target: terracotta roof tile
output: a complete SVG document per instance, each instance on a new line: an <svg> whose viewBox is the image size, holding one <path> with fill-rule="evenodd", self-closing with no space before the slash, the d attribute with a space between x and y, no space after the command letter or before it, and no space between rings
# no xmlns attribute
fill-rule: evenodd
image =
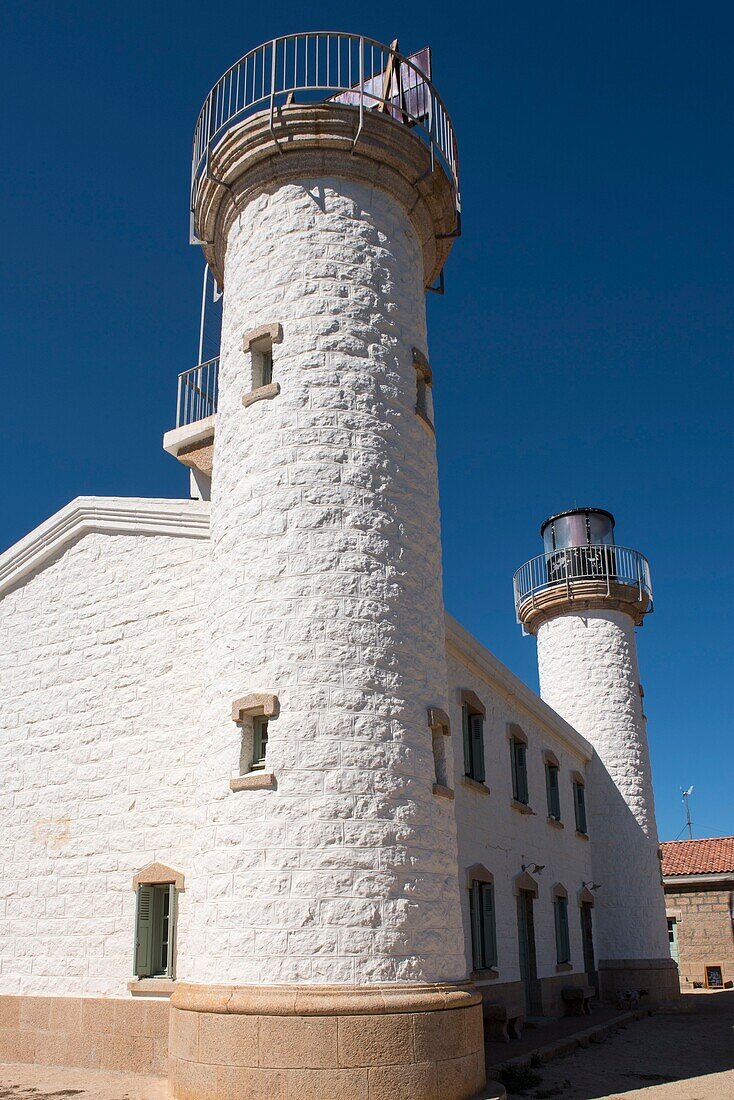
<svg viewBox="0 0 734 1100"><path fill-rule="evenodd" d="M660 843L663 876L682 875L734 873L734 836L667 842Z"/></svg>

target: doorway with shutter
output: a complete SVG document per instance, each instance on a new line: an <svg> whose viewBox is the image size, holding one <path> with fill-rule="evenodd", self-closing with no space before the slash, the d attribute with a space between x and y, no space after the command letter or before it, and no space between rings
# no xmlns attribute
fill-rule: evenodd
<svg viewBox="0 0 734 1100"><path fill-rule="evenodd" d="M542 996L541 985L537 972L537 963L534 920L534 903L536 892L520 888L517 895L517 910L520 964L520 973L525 992L526 1011L527 1017L536 1017L542 1015Z"/></svg>
<svg viewBox="0 0 734 1100"><path fill-rule="evenodd" d="M592 904L582 900L580 908L584 968L589 982L595 989L598 995L598 982L596 970L593 937L592 912Z"/></svg>

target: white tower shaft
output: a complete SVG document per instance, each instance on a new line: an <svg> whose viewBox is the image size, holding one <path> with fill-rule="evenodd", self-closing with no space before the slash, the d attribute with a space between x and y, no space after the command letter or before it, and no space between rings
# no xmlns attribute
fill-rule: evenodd
<svg viewBox="0 0 734 1100"><path fill-rule="evenodd" d="M601 960L658 959L668 955L668 948L649 755L639 676L634 623L630 616L621 611L583 610L562 614L540 624L537 633L541 697L592 743L598 755L591 768L587 809L595 878L600 882L599 904L595 912L597 952Z"/></svg>
<svg viewBox="0 0 734 1100"><path fill-rule="evenodd" d="M433 761L426 707L447 705L435 439L417 414L413 348L426 353L422 250L411 221L392 195L360 183L325 177L286 182L244 206L227 239L219 403L212 492L211 650L206 693L209 722L199 801L200 872L194 876L192 922L198 933L190 977L206 982L349 982L457 980L465 977L453 804L432 795ZM231 792L228 784L240 761L239 732L229 717L232 700L253 692L276 694L281 713L270 722L265 771L274 775L277 790ZM272 346L274 396L243 407L243 396L253 389L253 357L242 349L247 330L281 325L282 341Z"/></svg>

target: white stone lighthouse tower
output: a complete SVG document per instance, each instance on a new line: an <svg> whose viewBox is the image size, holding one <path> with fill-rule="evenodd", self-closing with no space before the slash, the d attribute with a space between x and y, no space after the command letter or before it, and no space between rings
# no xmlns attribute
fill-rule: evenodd
<svg viewBox="0 0 734 1100"><path fill-rule="evenodd" d="M430 727L447 710L438 495L424 293L439 276L458 227L458 166L451 123L432 84L427 56L411 61L362 37L328 34L290 36L254 50L224 75L208 97L196 129L192 202L194 231L224 296L217 412L180 457L211 474L210 649L203 680L202 752L197 795L196 855L179 946L179 985L172 1000L171 1077L175 1096L307 1097L472 1096L484 1081L480 998L466 981L453 802L440 795Z"/></svg>
<svg viewBox="0 0 734 1100"><path fill-rule="evenodd" d="M637 551L614 545L614 516L601 509L578 508L549 517L541 527L545 553L525 564L514 577L518 621L537 638L541 698L592 743L597 754L591 764L588 792L574 785L577 831L588 835L592 844L592 863L598 888L595 911L594 947L602 995L608 998L620 990L645 988L652 999L669 1000L677 994L677 971L669 953L642 688L639 675L635 631L653 606L648 561Z"/></svg>

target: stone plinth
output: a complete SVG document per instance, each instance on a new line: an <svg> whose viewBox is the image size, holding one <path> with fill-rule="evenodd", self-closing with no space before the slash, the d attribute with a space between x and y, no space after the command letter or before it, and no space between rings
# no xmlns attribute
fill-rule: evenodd
<svg viewBox="0 0 734 1100"><path fill-rule="evenodd" d="M171 1004L170 1081L175 1100L259 1100L337 1098L344 1100L393 1100L397 1096L413 1096L422 1100L468 1100L483 1086L485 1078L481 997L467 986L436 985L432 986L342 987L335 986L227 987L185 985L177 989Z"/></svg>

